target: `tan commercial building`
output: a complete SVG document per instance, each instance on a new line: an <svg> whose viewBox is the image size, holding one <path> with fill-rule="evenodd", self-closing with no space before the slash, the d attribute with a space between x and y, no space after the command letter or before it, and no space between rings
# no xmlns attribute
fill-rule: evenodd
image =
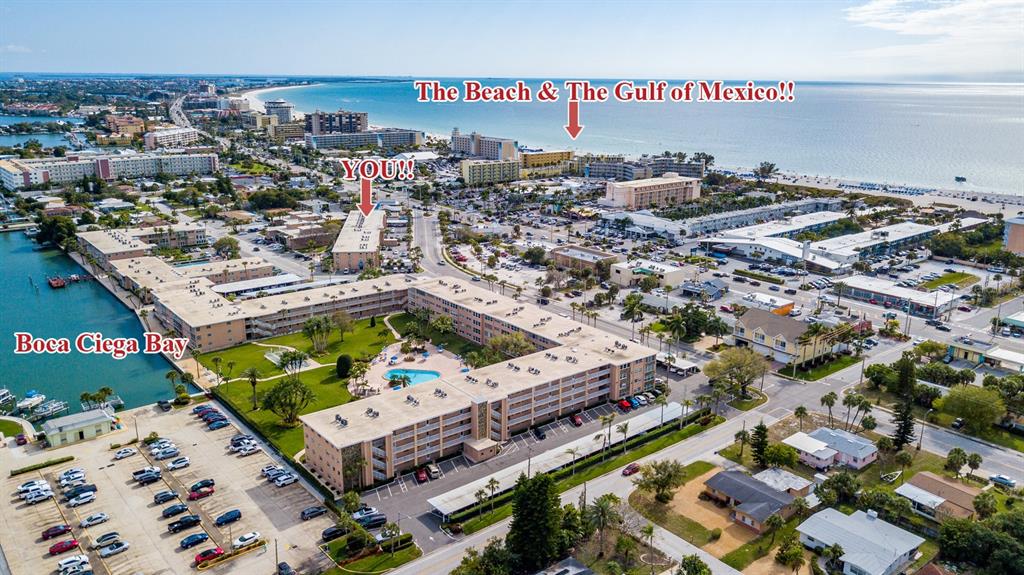
<svg viewBox="0 0 1024 575"><path fill-rule="evenodd" d="M386 215L382 209L373 209L368 216L364 216L360 210L354 210L349 213L331 251L332 258L335 271L343 272L347 270L354 273L368 268L380 268L380 249L386 226Z"/></svg>
<svg viewBox="0 0 1024 575"><path fill-rule="evenodd" d="M465 156L475 156L490 160L512 160L517 159L518 145L516 141L511 139L484 136L475 132L468 134L461 134L458 128L454 128L451 135L451 150L453 154Z"/></svg>
<svg viewBox="0 0 1024 575"><path fill-rule="evenodd" d="M517 180L520 176L520 161L513 159L506 160L464 160L460 162L461 173L466 186L477 186Z"/></svg>
<svg viewBox="0 0 1024 575"><path fill-rule="evenodd" d="M299 250L315 247L326 246L334 242L342 225L340 219L334 219L334 214L328 213L315 214L311 212L292 212L284 217L275 220L275 225L267 227L264 231L267 238L282 244L290 249Z"/></svg>
<svg viewBox="0 0 1024 575"><path fill-rule="evenodd" d="M108 129L114 133L121 134L140 135L145 132L145 122L139 118L131 116L122 116L108 115L105 119Z"/></svg>
<svg viewBox="0 0 1024 575"><path fill-rule="evenodd" d="M602 261L610 266L621 260L623 256L577 245L559 246L551 250L548 255L558 267L573 269L589 269L595 272Z"/></svg>
<svg viewBox="0 0 1024 575"><path fill-rule="evenodd" d="M50 446L56 448L92 439L111 432L114 426L116 418L111 412L105 409L95 409L47 420L42 424L41 430Z"/></svg>
<svg viewBox="0 0 1024 575"><path fill-rule="evenodd" d="M520 158L522 167L526 168L556 165L571 161L573 157L573 152L568 150L559 150L557 151L538 151L520 152Z"/></svg>
<svg viewBox="0 0 1024 575"><path fill-rule="evenodd" d="M1024 255L1024 217L1015 217L1004 220L1004 248L1009 252L1018 255Z"/></svg>
<svg viewBox="0 0 1024 575"><path fill-rule="evenodd" d="M605 201L611 205L635 210L653 207L661 207L696 201L700 196L700 180L696 178L683 177L673 172L666 172L663 176L624 182L607 182Z"/></svg>
<svg viewBox="0 0 1024 575"><path fill-rule="evenodd" d="M96 144L101 146L118 145L130 145L135 137L131 134L123 133L116 133L114 134L96 134Z"/></svg>

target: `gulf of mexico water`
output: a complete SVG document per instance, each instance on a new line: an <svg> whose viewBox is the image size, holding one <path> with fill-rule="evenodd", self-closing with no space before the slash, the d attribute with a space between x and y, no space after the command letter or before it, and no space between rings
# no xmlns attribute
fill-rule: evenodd
<svg viewBox="0 0 1024 575"><path fill-rule="evenodd" d="M1024 164L1019 157L1024 145L1024 85L970 84L891 84L797 83L794 103L598 103L581 105L581 122L586 128L574 143L561 127L566 123L566 103L419 103L411 80L348 79L311 86L262 93L260 100L286 98L300 111L348 109L368 112L370 124L425 130L430 133L447 134L454 128L514 139L525 146L633 155L661 153L666 150L689 152L704 151L715 156L717 166L755 166L764 160L774 162L781 171L862 181L1024 195ZM490 86L512 84L510 79L481 79ZM967 177L967 184L955 184L955 176ZM594 81L599 85L612 86L612 81ZM457 78L442 83L461 85ZM536 89L540 81L527 82Z"/></svg>
<svg viewBox="0 0 1024 575"><path fill-rule="evenodd" d="M36 244L19 231L0 233L0 259L5 271L0 286L0 387L8 389L20 398L27 390L35 389L52 399L68 401L72 413L79 411L79 397L83 391L93 392L108 385L131 407L152 403L159 399L174 397L165 375L171 368L169 363L160 355L132 354L121 360L114 360L108 355L87 355L76 352L58 355L14 354L15 332L27 332L39 337L68 338L73 343L76 336L83 332L101 332L106 338L129 337L141 340L144 331L136 316L102 286L94 281L72 283L63 289L51 289L46 282L48 276L83 273L83 269L60 250L34 251Z"/></svg>

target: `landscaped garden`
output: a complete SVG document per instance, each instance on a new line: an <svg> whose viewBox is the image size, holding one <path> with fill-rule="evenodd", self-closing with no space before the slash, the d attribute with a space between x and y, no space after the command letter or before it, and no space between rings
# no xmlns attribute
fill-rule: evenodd
<svg viewBox="0 0 1024 575"><path fill-rule="evenodd" d="M430 325L424 323L414 315L406 312L391 316L388 321L403 337L407 337L415 331L435 345L443 346L446 350L463 357L472 352L479 351L482 347L452 332L442 333Z"/></svg>
<svg viewBox="0 0 1024 575"><path fill-rule="evenodd" d="M805 369L800 367L795 370L795 378L807 381L816 381L849 367L861 361L861 358L850 355L838 355L833 359L822 364ZM794 377L794 370L790 367L785 367L778 373L788 377Z"/></svg>

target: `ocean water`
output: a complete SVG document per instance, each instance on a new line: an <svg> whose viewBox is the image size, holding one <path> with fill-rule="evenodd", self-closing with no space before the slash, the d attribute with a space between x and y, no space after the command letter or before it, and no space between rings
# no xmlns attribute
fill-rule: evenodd
<svg viewBox="0 0 1024 575"><path fill-rule="evenodd" d="M135 354L117 361L106 355L88 355L75 352L59 356L14 353L14 332L27 332L39 337L68 338L73 343L76 336L83 332L100 332L106 337L133 337L141 341L143 330L135 315L104 288L94 281L74 283L63 289L51 289L46 283L46 277L56 275L67 276L84 270L59 250L34 251L35 243L18 231L0 233L0 260L4 267L4 278L0 285L0 385L20 397L30 389L38 390L49 398L68 401L72 412L79 411L79 396L84 391L95 391L109 385L131 408L174 396L169 383L164 376L172 367L161 355Z"/></svg>
<svg viewBox="0 0 1024 575"><path fill-rule="evenodd" d="M1019 157L1024 146L1024 85L796 83L794 103L597 103L581 105L581 123L586 127L576 141L571 141L562 127L566 122L565 100L555 103L419 103L411 80L348 80L263 93L260 100L285 98L302 111L348 109L368 112L370 124L418 129L437 134L449 134L452 128L514 139L525 146L634 155L666 151L705 152L715 155L716 165L752 167L763 161L773 161L782 171L863 181L1024 195L1024 164ZM486 79L488 85L510 85L514 80ZM955 184L955 176L967 177L967 184ZM443 83L459 84L456 78ZM601 86L614 82L596 81Z"/></svg>

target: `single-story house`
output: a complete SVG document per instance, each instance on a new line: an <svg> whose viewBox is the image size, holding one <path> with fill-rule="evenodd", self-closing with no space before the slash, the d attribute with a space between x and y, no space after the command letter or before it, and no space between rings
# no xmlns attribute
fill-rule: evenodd
<svg viewBox="0 0 1024 575"><path fill-rule="evenodd" d="M786 520L794 511L792 504L795 498L788 493L779 490L742 472L733 470L731 471L722 471L705 481L705 495L731 507L730 519L759 533L763 531L765 522L773 515L778 514Z"/></svg>
<svg viewBox="0 0 1024 575"><path fill-rule="evenodd" d="M941 522L948 518L972 518L975 513L973 501L976 496L981 493L980 489L944 478L933 473L925 471L916 474L897 488L894 493L909 499L915 512L930 519Z"/></svg>
<svg viewBox="0 0 1024 575"><path fill-rule="evenodd" d="M786 492L795 497L806 497L814 491L814 483L810 480L806 479L784 469L777 467L772 467L753 475L753 478L774 488L780 491Z"/></svg>
<svg viewBox="0 0 1024 575"><path fill-rule="evenodd" d="M51 447L59 447L94 438L112 431L115 424L115 417L111 412L105 409L95 409L48 420L42 424L41 429Z"/></svg>
<svg viewBox="0 0 1024 575"><path fill-rule="evenodd" d="M797 432L783 440L783 443L797 450L800 461L809 466L819 470L824 470L830 467L835 461L837 451L831 448L824 442L813 438L803 432Z"/></svg>
<svg viewBox="0 0 1024 575"><path fill-rule="evenodd" d="M866 513L859 510L848 516L833 508L827 508L814 514L797 527L801 543L814 551L837 544L845 551L840 558L844 575L892 575L900 572L914 560L924 539L878 518L877 512L870 510Z"/></svg>
<svg viewBox="0 0 1024 575"><path fill-rule="evenodd" d="M826 427L822 427L808 434L813 438L819 440L838 452L834 464L843 465L855 469L861 469L876 460L878 455L877 447L869 440L865 438L840 429L834 429Z"/></svg>

